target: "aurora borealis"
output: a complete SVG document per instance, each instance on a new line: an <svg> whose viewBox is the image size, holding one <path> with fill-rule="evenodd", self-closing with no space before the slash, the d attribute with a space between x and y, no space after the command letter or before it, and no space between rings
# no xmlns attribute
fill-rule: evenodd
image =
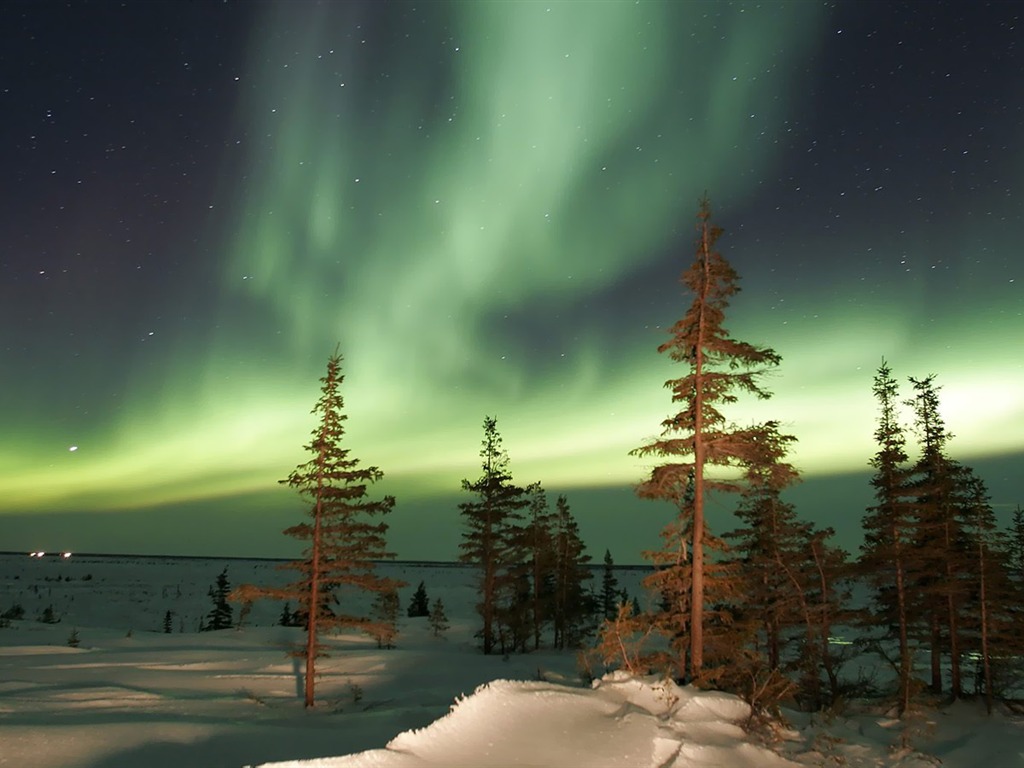
<svg viewBox="0 0 1024 768"><path fill-rule="evenodd" d="M978 468L1001 514L1024 500L1024 320L1020 244L1024 239L1024 54L1016 5L510 1L438 3L13 3L0 6L0 153L6 202L0 213L0 549L288 555L281 531L302 509L277 482L300 460L325 359L340 343L353 454L381 468L399 503L390 521L399 557L452 559L457 545L459 480L476 475L483 416L495 414L517 479L567 494L593 552L610 547L620 562L635 562L672 512L630 497L644 465L626 454L654 433L672 407L661 382L677 373L654 350L688 304L677 279L692 257L696 201L706 189L725 233L719 245L743 279L727 325L739 338L775 348L783 357L768 403L744 402L729 412L738 421L774 418L799 439L793 459L807 479L798 509L819 524L854 529L871 494L861 475L873 450L871 378L883 355L899 378L937 374L953 456Z"/></svg>

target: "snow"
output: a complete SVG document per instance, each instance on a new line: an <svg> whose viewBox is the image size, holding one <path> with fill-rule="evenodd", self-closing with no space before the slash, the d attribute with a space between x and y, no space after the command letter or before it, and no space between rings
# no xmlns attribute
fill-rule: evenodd
<svg viewBox="0 0 1024 768"><path fill-rule="evenodd" d="M574 655L544 651L524 655L483 657L474 644L472 571L436 564L388 564L386 574L410 583L401 593L403 610L420 580L431 598L442 597L452 626L445 638L433 638L424 619L402 619L397 649L379 650L371 639L343 635L330 658L322 660L316 709L306 712L301 705L302 669L286 652L301 641L301 630L275 626L281 605L256 605L244 629L199 633L194 630L211 605L206 591L226 564L232 584L277 579L274 564L263 561L114 557L34 558L0 554L0 613L20 602L27 616L0 630L0 766L47 768L236 768L243 766L311 768L392 768L532 766L551 768L778 768L796 766L925 768L940 763L947 768L1024 766L1024 719L1003 711L987 718L977 702L964 702L902 722L863 706L832 718L787 712L790 724L769 741L743 730L749 707L737 697L614 672L587 685L578 677ZM619 583L636 595L640 573L619 570ZM49 604L62 620L56 625L35 621ZM174 611L173 634L161 632L166 611ZM79 648L66 645L72 629L78 630Z"/></svg>

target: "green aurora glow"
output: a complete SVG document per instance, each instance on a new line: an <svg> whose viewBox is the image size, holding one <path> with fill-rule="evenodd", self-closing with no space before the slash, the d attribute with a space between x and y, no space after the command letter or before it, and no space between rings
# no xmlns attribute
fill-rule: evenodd
<svg viewBox="0 0 1024 768"><path fill-rule="evenodd" d="M899 236L873 230L870 200L827 231L756 231L770 219L749 215L765 178L785 176L783 140L792 115L809 111L814 64L826 43L826 14L818 4L733 5L709 20L706 4L494 3L427 7L425 29L447 28L448 35L414 34L388 62L360 57L358 32L343 45L337 31L358 21L346 5L270 5L252 32L248 63L239 77L234 136L247 156L240 175L225 167L201 238L218 256L219 293L210 324L133 367L115 417L35 426L0 435L0 512L130 510L265 495L274 506L286 498L274 483L301 459L319 374L337 341L344 356L350 444L356 456L385 470L388 490L415 503L456 493L460 478L475 476L482 417L495 413L517 478L562 491L632 484L644 467L626 453L654 433L671 406L661 381L679 373L654 350L689 301L675 280L689 261L696 198L707 188L726 233L720 247L744 278L729 327L739 338L774 347L783 357L770 403L744 403L729 412L738 421L777 418L799 439L793 460L809 476L862 471L873 450L870 380L883 354L900 377L937 373L956 455L962 459L1024 452L1024 365L1019 354L1022 324L1019 282L978 280L967 271L954 298L941 293L928 275L938 249L954 253L1017 249L1019 230L969 219L908 223ZM771 259L798 251L802 267L775 274ZM1009 204L993 193L974 207L999 211ZM181 283L168 301L188 303L189 286Z"/></svg>

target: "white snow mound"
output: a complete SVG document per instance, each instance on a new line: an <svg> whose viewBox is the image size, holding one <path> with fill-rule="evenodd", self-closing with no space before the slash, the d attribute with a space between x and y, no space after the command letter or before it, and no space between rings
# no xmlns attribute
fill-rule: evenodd
<svg viewBox="0 0 1024 768"><path fill-rule="evenodd" d="M468 768L484 768L589 766L593 768L780 768L797 765L760 746L751 743L738 723L749 717L749 706L735 696L683 687L657 677L635 678L623 673L613 673L596 682L590 690L542 682L492 681L454 704L448 714L424 728L399 734L385 748L332 758L264 764L264 768Z"/></svg>

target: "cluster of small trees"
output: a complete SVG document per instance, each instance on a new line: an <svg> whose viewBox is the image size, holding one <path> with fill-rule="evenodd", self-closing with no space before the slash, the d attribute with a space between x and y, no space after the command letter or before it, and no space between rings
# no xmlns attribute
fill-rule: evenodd
<svg viewBox="0 0 1024 768"><path fill-rule="evenodd" d="M861 572L874 591L869 625L882 629L875 639L880 650L893 649L888 655L898 676L898 711L906 711L917 688L913 660L916 651L926 652L929 659L928 689L935 694L943 693L944 659L949 659L949 694L954 699L964 695L965 659L976 659L973 671L975 692L984 694L988 709L1019 663L1014 659L1024 653L1024 582L1019 565L1024 552L1024 518L1018 508L1011 531L1000 531L983 481L968 467L950 458L947 447L951 437L940 414L938 390L933 377L910 378L914 396L903 403L912 408L920 455L913 462L907 454L905 432L897 416L898 385L884 360L875 377L873 389L880 411L875 437L879 449L871 461L876 502L864 519L865 538L860 559Z"/></svg>
<svg viewBox="0 0 1024 768"><path fill-rule="evenodd" d="M438 597L431 603L427 594L425 584L421 581L414 593L407 611L408 618L426 617L434 637L441 637L450 626L442 599Z"/></svg>
<svg viewBox="0 0 1024 768"><path fill-rule="evenodd" d="M515 485L494 416L486 416L483 423L484 436L481 449L482 473L476 480L463 480L463 489L476 497L459 505L465 528L462 538L460 560L477 568L480 600L476 607L483 624L478 634L484 654L522 652L540 647L543 633L550 630L552 648L576 648L587 635L595 609L595 600L584 584L592 576L577 525L564 494L558 496L552 512L544 489L538 482L524 487Z"/></svg>
<svg viewBox="0 0 1024 768"><path fill-rule="evenodd" d="M635 671L666 668L682 679L738 692L758 708L768 711L783 698L796 697L812 708L839 696L839 660L830 639L834 624L856 622L883 630L874 647L888 654L899 674L899 712L906 710L913 691L913 652L920 647L930 652L931 690L942 691L942 657L949 658L952 696L963 693L961 666L968 653L978 655L986 695L996 687L995 661L1021 652L1021 567L1024 562L1024 515L1015 516L1014 534L1022 547L1018 562L997 528L983 483L969 469L950 459L933 378L911 379L915 394L911 401L921 445L921 458L910 464L896 415L896 387L884 362L874 385L881 407L874 481L878 502L864 519L866 538L859 562L848 563L847 554L829 542L834 532L801 520L780 494L800 478L785 456L794 440L773 421L742 426L729 422L721 409L745 393L766 400L770 395L760 381L781 359L774 351L733 339L724 326L725 310L738 289L738 275L715 247L722 230L712 223L710 205L705 197L698 211L696 257L681 279L694 297L688 312L669 330L670 338L658 348L685 367L683 376L665 382L679 410L662 422L662 432L632 453L661 460L637 488L640 497L673 502L679 514L664 530L662 548L646 554L656 568L644 583L661 598L653 611L637 616L625 605L602 629L598 653ZM734 493L739 528L716 537L703 514L710 495L723 500ZM873 605L868 615L853 615L847 586L860 575L873 586Z"/></svg>
<svg viewBox="0 0 1024 768"><path fill-rule="evenodd" d="M898 389L884 360L874 384L880 408L874 459L876 502L864 517L865 541L857 563L831 542L833 531L802 520L781 496L800 476L786 458L795 437L782 433L776 420L737 426L722 411L742 394L770 398L761 381L781 360L776 351L737 340L724 327L725 311L738 289L738 274L715 248L721 233L705 196L698 211L696 258L681 278L694 300L658 350L684 366L683 376L664 382L679 410L662 421L662 432L631 453L659 460L636 489L640 497L671 502L678 512L662 533L662 547L645 554L655 567L644 583L655 598L648 612L617 590L608 551L600 595L588 588L589 560L565 495L557 497L553 511L541 484L516 485L494 416L484 417L480 476L461 485L473 498L458 505L464 524L459 559L477 569L481 644L484 654L522 652L539 648L547 635L553 648L579 647L603 617L596 654L607 663L619 663L636 672L664 669L682 680L738 692L763 713L791 696L814 708L840 696L839 657L831 640L834 625L857 623L882 630L872 641L898 671L898 710L906 711L915 689L913 653L922 648L930 654L931 690L943 691L943 658L949 659L951 695L963 694L963 659L977 657L976 688L992 699L1011 655L1023 655L1024 513L1018 510L1010 533L999 532L982 480L949 457L934 378L910 379L920 458L910 463L896 411ZM305 704L314 705L315 659L324 655L322 631L357 627L391 648L396 632L399 582L376 575L373 563L394 557L386 548L384 516L393 509L395 498L368 499L368 487L384 476L377 467L362 468L341 443L344 420L339 353L328 359L307 460L284 481L309 502L309 519L284 531L306 543L302 557L286 565L296 579L279 589L242 585L231 596L247 604L257 597L286 601L281 623L306 627ZM704 514L710 498L722 500L734 496L737 528L716 536ZM436 636L449 625L440 599L430 606L421 582L408 609L408 616L427 616ZM336 594L343 587L376 594L369 616L338 611ZM872 604L867 614L851 611L848 585L861 576L872 586ZM210 624L222 622L226 572L217 590Z"/></svg>

